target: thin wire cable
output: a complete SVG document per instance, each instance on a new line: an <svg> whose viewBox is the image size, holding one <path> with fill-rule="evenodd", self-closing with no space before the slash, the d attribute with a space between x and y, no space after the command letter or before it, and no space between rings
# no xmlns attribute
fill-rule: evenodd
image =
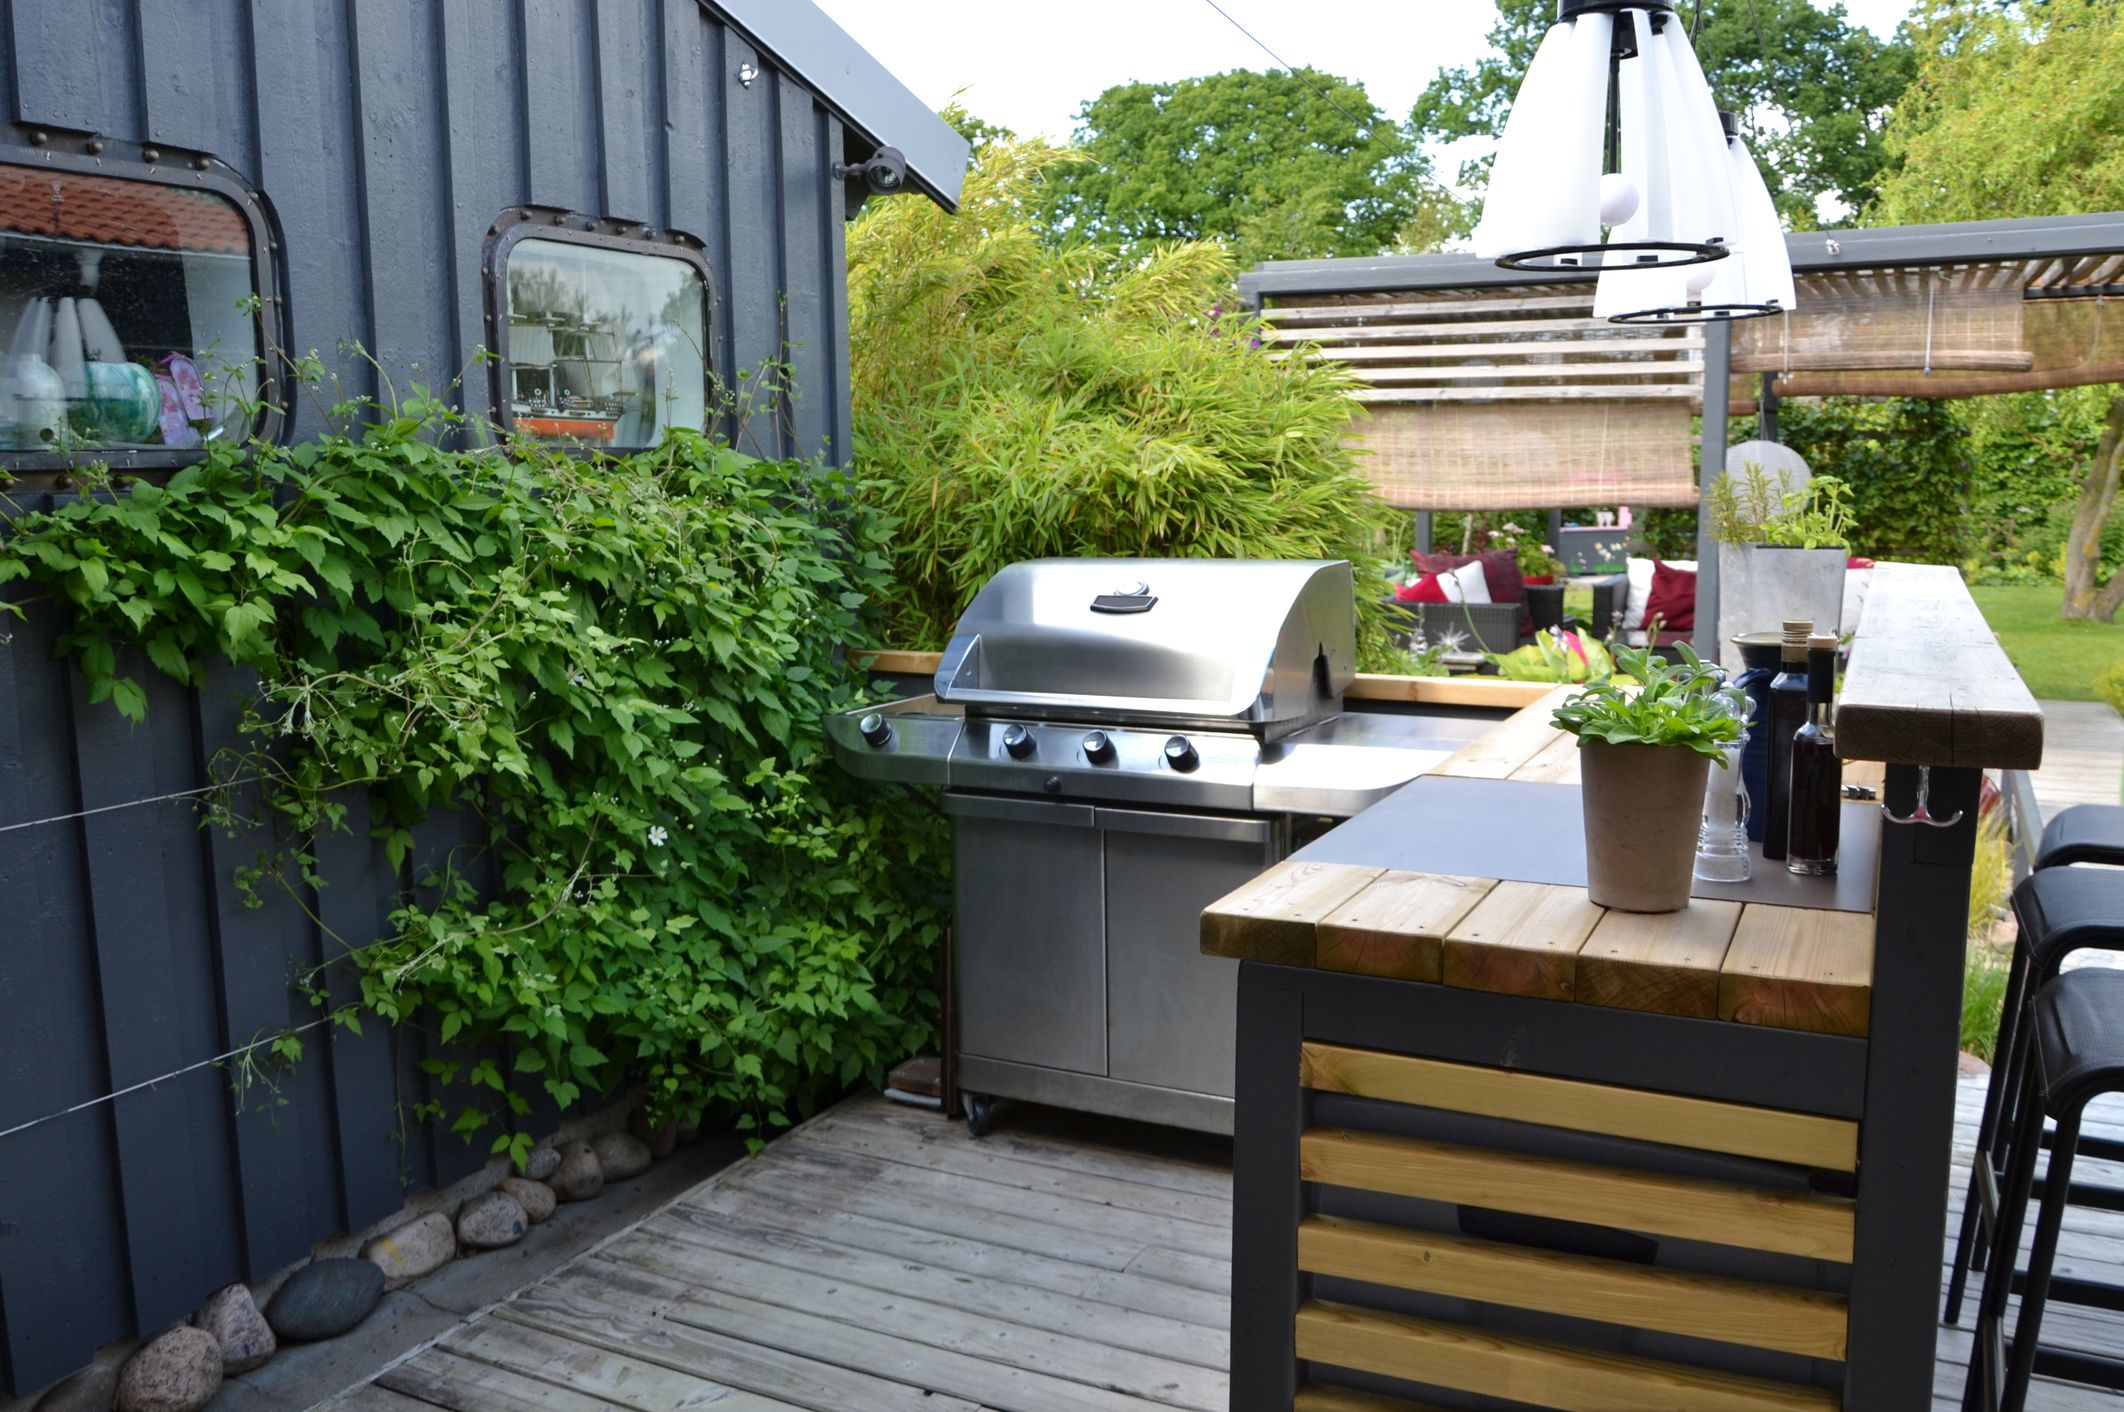
<svg viewBox="0 0 2124 1412"><path fill-rule="evenodd" d="M255 782L257 777L253 776L162 795L126 801L65 814L0 825L0 834L43 825L72 821L119 810L194 797Z"/></svg>
<svg viewBox="0 0 2124 1412"><path fill-rule="evenodd" d="M1372 124L1360 119L1339 104L1323 89L1304 73L1284 59L1219 5L1216 0L1204 0L1208 5L1280 66L1303 82L1327 103L1357 126L1361 134L1368 140Z"/></svg>

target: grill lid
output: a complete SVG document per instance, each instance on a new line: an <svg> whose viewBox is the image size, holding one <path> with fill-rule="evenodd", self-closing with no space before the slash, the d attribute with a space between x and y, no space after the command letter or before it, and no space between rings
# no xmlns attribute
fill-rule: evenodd
<svg viewBox="0 0 2124 1412"><path fill-rule="evenodd" d="M1091 719L1155 719L1250 726L1272 734L1334 715L1355 670L1355 621L1352 570L1347 561L1152 559L1043 559L1010 565L985 584L957 623L934 680L938 699L994 714L1064 714Z"/></svg>

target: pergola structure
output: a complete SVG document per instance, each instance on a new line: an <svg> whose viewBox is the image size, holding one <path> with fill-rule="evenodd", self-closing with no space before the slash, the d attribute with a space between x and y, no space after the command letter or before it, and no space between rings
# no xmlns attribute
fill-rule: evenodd
<svg viewBox="0 0 2124 1412"><path fill-rule="evenodd" d="M1449 254L1266 263L1241 277L1242 296L1294 356L1344 362L1358 375L1369 414L1357 435L1372 453L1365 470L1388 502L1419 513L1466 509L1564 508L1609 504L1698 506L1699 547L1711 544L1706 491L1724 469L1730 417L1754 411L1774 441L1780 400L1800 396L1958 397L2124 381L2124 213L1789 234L1799 307L1788 315L1700 325L1618 325L1592 318L1593 277L1510 271L1473 255ZM1699 552L1698 650L1714 651L1718 600L1717 556ZM1692 473L1691 417L1703 418Z"/></svg>

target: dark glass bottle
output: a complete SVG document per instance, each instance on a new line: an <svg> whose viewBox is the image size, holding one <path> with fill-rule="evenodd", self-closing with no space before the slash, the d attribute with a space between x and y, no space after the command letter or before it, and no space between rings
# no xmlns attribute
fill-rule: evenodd
<svg viewBox="0 0 2124 1412"><path fill-rule="evenodd" d="M1770 718L1764 727L1769 738L1768 783L1762 853L1767 860L1785 859L1790 811L1790 767L1792 739L1807 718L1807 640L1812 628L1812 620L1784 620L1780 671L1770 686Z"/></svg>
<svg viewBox="0 0 2124 1412"><path fill-rule="evenodd" d="M1808 640L1808 720L1794 735L1791 745L1790 806L1787 865L1789 872L1806 875L1831 875L1835 874L1840 832L1841 766L1835 745L1832 714L1837 638L1817 635Z"/></svg>

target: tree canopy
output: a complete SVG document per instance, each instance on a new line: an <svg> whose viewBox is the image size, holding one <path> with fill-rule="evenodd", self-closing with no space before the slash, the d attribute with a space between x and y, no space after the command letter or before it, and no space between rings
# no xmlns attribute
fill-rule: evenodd
<svg viewBox="0 0 2124 1412"><path fill-rule="evenodd" d="M1304 68L1295 72L1242 70L1166 83L1133 83L1111 88L1081 106L1076 141L1085 161L1047 172L1042 223L1051 233L1124 248L1148 241L1219 239L1227 244L1242 268L1260 259L1369 255L1396 248L1423 248L1466 228L1458 203L1431 179L1428 160L1408 131L1380 113L1359 83Z"/></svg>
<svg viewBox="0 0 2124 1412"><path fill-rule="evenodd" d="M1787 223L1802 230L1817 224L1817 201L1826 195L1856 210L1873 202L1888 158L1881 138L1889 113L1912 76L1914 59L1907 36L1885 42L1848 19L1840 3L1820 8L1811 0L1704 0L1695 39L1697 53L1720 106L1740 114L1744 133ZM1469 67L1443 71L1419 97L1409 124L1431 142L1501 134L1513 96L1555 14L1554 0L1498 0L1499 19L1488 36L1494 52ZM1485 162L1468 164L1460 175L1466 185L1486 180Z"/></svg>

